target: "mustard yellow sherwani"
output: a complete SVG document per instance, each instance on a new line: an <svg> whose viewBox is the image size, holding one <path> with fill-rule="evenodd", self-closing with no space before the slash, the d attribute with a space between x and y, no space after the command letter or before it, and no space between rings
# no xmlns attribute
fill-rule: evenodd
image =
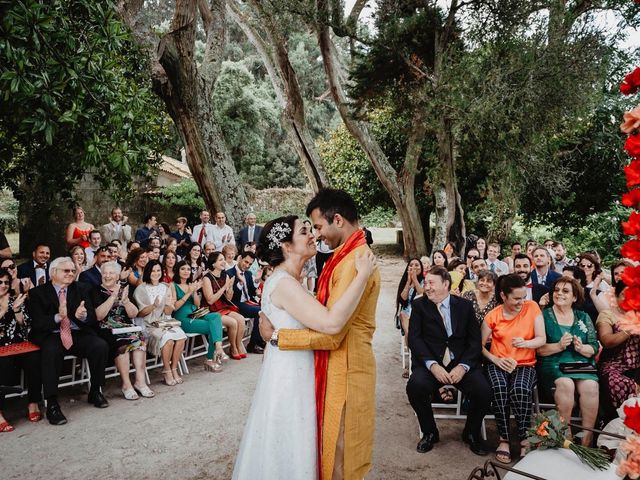
<svg viewBox="0 0 640 480"><path fill-rule="evenodd" d="M323 451L322 462L323 480L330 480L332 476L342 415L344 408L344 479L363 479L370 469L374 437L376 368L372 347L372 339L375 328L375 315L380 286L380 275L377 270L369 280L357 309L340 333L336 335L326 335L310 330L280 329L278 336L278 347L283 350L330 350L328 365L323 431ZM340 297L356 276L355 255L369 249L368 245L362 245L353 250L335 267L330 280L328 305L329 309ZM335 250L335 255L341 250L341 246Z"/></svg>

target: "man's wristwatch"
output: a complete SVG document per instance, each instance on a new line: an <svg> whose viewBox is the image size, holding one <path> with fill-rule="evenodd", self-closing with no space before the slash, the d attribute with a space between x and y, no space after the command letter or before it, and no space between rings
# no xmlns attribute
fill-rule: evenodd
<svg viewBox="0 0 640 480"><path fill-rule="evenodd" d="M273 332L270 339L270 344L275 347L279 346L278 345L278 334L279 330L277 329L273 331Z"/></svg>

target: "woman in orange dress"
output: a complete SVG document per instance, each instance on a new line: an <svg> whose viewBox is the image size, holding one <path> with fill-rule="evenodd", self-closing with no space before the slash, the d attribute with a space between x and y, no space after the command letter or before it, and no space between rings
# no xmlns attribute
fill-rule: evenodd
<svg viewBox="0 0 640 480"><path fill-rule="evenodd" d="M81 246L82 248L86 248L90 246L89 237L90 232L96 228L93 225L85 221L85 213L82 207L78 206L73 208L73 213L75 221L69 224L66 231L66 238L67 248L70 249L77 245Z"/></svg>

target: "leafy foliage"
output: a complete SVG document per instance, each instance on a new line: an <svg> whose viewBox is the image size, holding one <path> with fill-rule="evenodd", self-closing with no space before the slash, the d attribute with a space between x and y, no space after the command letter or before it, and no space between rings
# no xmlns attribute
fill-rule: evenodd
<svg viewBox="0 0 640 480"><path fill-rule="evenodd" d="M32 0L11 1L0 0L0 172L0 187L9 187L20 197L21 189L37 184L41 193L56 193L66 200L72 199L74 185L87 172L91 172L104 188L114 185L121 197L132 191L131 177L145 175L157 159L151 154L155 147L158 152L167 131L168 120L148 87L150 83L139 60L142 56L133 45L125 28L117 19L109 2L51 0L47 2Z"/></svg>
<svg viewBox="0 0 640 480"><path fill-rule="evenodd" d="M189 220L189 224L193 226L199 217L199 213L206 207L203 199L199 192L197 185L193 179L187 179L169 186L161 187L159 196L155 198L160 205L174 209L179 212Z"/></svg>

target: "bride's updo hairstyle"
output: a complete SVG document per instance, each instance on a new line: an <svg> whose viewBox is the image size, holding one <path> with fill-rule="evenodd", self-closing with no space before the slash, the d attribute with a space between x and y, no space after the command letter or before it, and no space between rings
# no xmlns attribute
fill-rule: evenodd
<svg viewBox="0 0 640 480"><path fill-rule="evenodd" d="M291 242L293 238L295 223L299 216L292 215L277 218L267 223L262 230L259 241L259 246L257 252L258 258L272 267L276 267L285 260L282 248L282 242Z"/></svg>

